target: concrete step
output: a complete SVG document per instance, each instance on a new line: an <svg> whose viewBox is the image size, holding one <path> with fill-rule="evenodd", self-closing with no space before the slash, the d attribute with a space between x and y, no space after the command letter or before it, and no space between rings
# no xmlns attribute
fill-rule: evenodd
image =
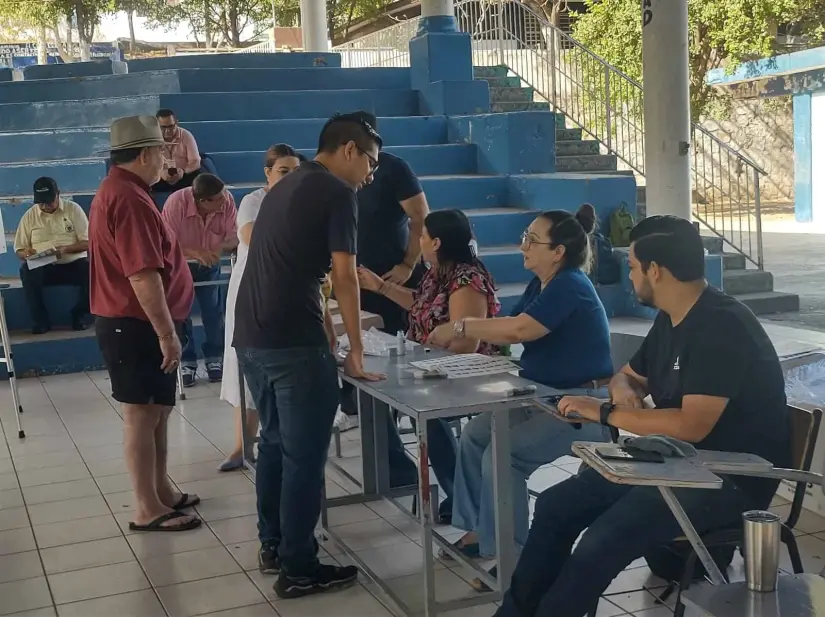
<svg viewBox="0 0 825 617"><path fill-rule="evenodd" d="M534 100L535 92L533 88L529 87L489 87L491 103L511 103L531 102Z"/></svg>
<svg viewBox="0 0 825 617"><path fill-rule="evenodd" d="M556 142L582 140L582 129L578 128L558 128L556 132Z"/></svg>
<svg viewBox="0 0 825 617"><path fill-rule="evenodd" d="M475 237L481 249L492 246L509 245L510 251L519 251L518 243L522 233L541 211L515 207L494 208L468 209L464 210L471 223Z"/></svg>
<svg viewBox="0 0 825 617"><path fill-rule="evenodd" d="M726 271L741 270L745 270L747 262L745 256L740 253L722 253L723 263L723 269Z"/></svg>
<svg viewBox="0 0 825 617"><path fill-rule="evenodd" d="M736 294L735 297L749 307L754 314L761 315L776 313L795 312L799 310L800 306L800 300L798 295L788 293L772 291L741 294Z"/></svg>
<svg viewBox="0 0 825 617"><path fill-rule="evenodd" d="M550 105L546 102L538 102L534 101L530 102L524 102L512 101L510 102L499 102L491 103L491 111L494 113L500 113L522 111L550 111Z"/></svg>
<svg viewBox="0 0 825 617"><path fill-rule="evenodd" d="M617 157L613 155L589 154L590 155L570 156L557 156L556 161L556 170L562 172L592 172L615 171L617 167Z"/></svg>
<svg viewBox="0 0 825 617"><path fill-rule="evenodd" d="M274 54L268 53L239 54L235 53L223 54L205 54L138 59L128 61L129 73L174 69L196 69L200 68L211 69L268 68L329 68L341 66L341 56L337 53L302 52Z"/></svg>
<svg viewBox="0 0 825 617"><path fill-rule="evenodd" d="M383 67L364 68L302 68L284 69L250 68L214 69L210 68L190 69L180 69L176 71L180 89L169 92L194 93L218 92L231 93L231 97L243 92L266 91L304 91L396 89L401 90L410 88L410 72L408 68Z"/></svg>
<svg viewBox="0 0 825 617"><path fill-rule="evenodd" d="M723 252L723 248L724 242L721 237L716 236L702 235L702 240L704 248L711 254L718 254Z"/></svg>
<svg viewBox="0 0 825 617"><path fill-rule="evenodd" d="M487 66L474 66L473 69L474 78L479 79L489 77L506 77L509 71L508 67L504 65L491 65Z"/></svg>
<svg viewBox="0 0 825 617"><path fill-rule="evenodd" d="M752 270L729 270L724 272L723 279L724 291L730 295L736 296L741 294L760 293L773 291L773 277L771 273L766 271Z"/></svg>
<svg viewBox="0 0 825 617"><path fill-rule="evenodd" d="M599 146L599 141L593 140L560 141L556 140L556 157L573 156L599 155L600 151Z"/></svg>
<svg viewBox="0 0 825 617"><path fill-rule="evenodd" d="M418 176L424 176L473 174L477 172L477 147L473 144L441 144L439 145L407 146L391 146L384 149L389 153L394 154L404 159ZM265 154L262 150L251 152L219 152L211 155L220 177L229 184L254 182L261 178L261 169ZM305 156L312 158L315 154L316 148L299 150Z"/></svg>
<svg viewBox="0 0 825 617"><path fill-rule="evenodd" d="M521 79L517 76L475 76L475 80L480 80L487 81L491 89L494 88L516 88L521 87Z"/></svg>

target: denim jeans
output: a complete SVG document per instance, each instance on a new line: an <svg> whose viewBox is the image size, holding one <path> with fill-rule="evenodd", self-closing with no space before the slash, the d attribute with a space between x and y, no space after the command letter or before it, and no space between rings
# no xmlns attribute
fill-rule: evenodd
<svg viewBox="0 0 825 617"><path fill-rule="evenodd" d="M537 500L531 529L503 603L494 617L581 617L592 608L609 585L630 563L652 550L669 542L683 533L656 487L636 487L611 483L592 469L586 467L582 472L544 491ZM749 498L727 479L720 490L674 489L674 493L698 532L702 533L738 522L744 509L764 509L770 504L770 493L763 498ZM583 530L587 530L574 549L574 544Z"/></svg>
<svg viewBox="0 0 825 617"><path fill-rule="evenodd" d="M208 362L222 362L224 349L224 307L225 295L221 293L220 286L216 285L195 286L195 293L200 309L204 327L205 341L202 348L204 360ZM197 354L194 341L192 320L190 315L184 323L185 344L182 353L182 366L197 368ZM212 267L207 267L197 264L189 264L194 282L218 281L220 277L220 265Z"/></svg>
<svg viewBox="0 0 825 617"><path fill-rule="evenodd" d="M428 421L427 431L429 462L432 466L441 492L446 496L441 512L451 512L454 491L454 480L457 461L457 441L448 420L437 419ZM408 456L395 424L390 414L385 414L388 422L388 460L390 471L390 484L394 487L418 484L418 468L414 461Z"/></svg>
<svg viewBox="0 0 825 617"><path fill-rule="evenodd" d="M292 576L307 576L317 570L318 562L314 530L320 515L325 466L338 399L338 380L336 362L327 346L264 350L248 348L236 349L239 361L259 413L261 428L256 475L259 539L263 543L276 545L285 571Z"/></svg>
<svg viewBox="0 0 825 617"><path fill-rule="evenodd" d="M609 437L604 427L593 423L584 423L579 430L573 425L554 418L537 407L511 411L509 416L511 444L512 499L514 511L514 537L517 547L522 547L527 539L529 527L529 502L527 479L540 467L570 453L573 441L608 441ZM452 526L468 531L475 531L478 535L481 555L494 556L496 551L493 482L491 412L474 417L464 428L459 443L455 481Z"/></svg>

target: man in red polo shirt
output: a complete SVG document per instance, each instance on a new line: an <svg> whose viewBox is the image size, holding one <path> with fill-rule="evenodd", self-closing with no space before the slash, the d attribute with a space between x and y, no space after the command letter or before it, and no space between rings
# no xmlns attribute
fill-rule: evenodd
<svg viewBox="0 0 825 617"><path fill-rule="evenodd" d="M181 358L180 326L189 314L194 296L193 282L181 248L164 223L150 195L150 186L158 180L163 166L163 139L157 119L152 116L135 116L116 120L111 127L111 169L99 188L91 205L89 233L91 311L96 317L96 335L110 378L114 398L122 404L125 429L125 456L136 498L136 510L129 529L140 531L179 531L199 527L202 520L179 511L197 504L200 498L175 491L169 480L166 467L168 418L175 403L176 370Z"/></svg>

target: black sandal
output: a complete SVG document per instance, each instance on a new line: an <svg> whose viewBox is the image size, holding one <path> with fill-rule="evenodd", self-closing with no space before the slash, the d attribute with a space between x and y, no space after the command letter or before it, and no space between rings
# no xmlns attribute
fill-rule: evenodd
<svg viewBox="0 0 825 617"><path fill-rule="evenodd" d="M172 508L176 510L180 510L194 507L200 504L201 500L196 494L190 503L189 499L190 495L186 493L183 493L177 503Z"/></svg>
<svg viewBox="0 0 825 617"><path fill-rule="evenodd" d="M129 529L132 531L157 532L176 532L196 529L202 525L202 521L198 518L194 518L188 522L180 525L165 526L163 523L180 518L192 516L176 511L174 511L163 515L155 519L146 525L138 525L133 522L129 522Z"/></svg>

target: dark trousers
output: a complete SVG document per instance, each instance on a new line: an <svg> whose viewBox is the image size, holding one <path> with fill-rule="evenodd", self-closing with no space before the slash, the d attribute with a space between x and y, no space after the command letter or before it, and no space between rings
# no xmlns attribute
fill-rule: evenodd
<svg viewBox="0 0 825 617"><path fill-rule="evenodd" d="M209 285L205 286L195 286L195 294L199 304L204 327L205 341L202 348L204 360L208 362L222 362L224 349L224 304L225 297L218 285ZM182 352L182 366L197 368L197 352L194 341L192 320L189 316L183 325L185 342ZM189 264L194 283L219 281L221 266L207 267L196 264Z"/></svg>
<svg viewBox="0 0 825 617"><path fill-rule="evenodd" d="M245 348L237 349L239 361L258 410L261 426L256 475L259 538L261 543L276 545L286 573L292 576L311 575L318 568L317 545L314 538L314 529L320 515L325 466L338 399L338 378L336 364L328 346L268 350Z"/></svg>
<svg viewBox="0 0 825 617"><path fill-rule="evenodd" d="M25 295L35 326L50 326L50 319L43 298L43 288L50 286L78 286L78 297L77 302L71 312L72 320L78 320L89 313L89 260L84 257L65 264L51 264L30 270L28 264L24 262L20 269L20 274Z"/></svg>
<svg viewBox="0 0 825 617"><path fill-rule="evenodd" d="M684 534L656 487L636 487L613 484L588 467L581 473L546 490L537 499L532 525L509 589L495 617L581 617L591 610L613 579L636 559ZM702 533L740 522L743 510L768 508L772 492L766 492L762 498L748 497L727 479L720 490L675 489L674 493L698 532ZM583 530L584 534L574 550L574 544Z"/></svg>

